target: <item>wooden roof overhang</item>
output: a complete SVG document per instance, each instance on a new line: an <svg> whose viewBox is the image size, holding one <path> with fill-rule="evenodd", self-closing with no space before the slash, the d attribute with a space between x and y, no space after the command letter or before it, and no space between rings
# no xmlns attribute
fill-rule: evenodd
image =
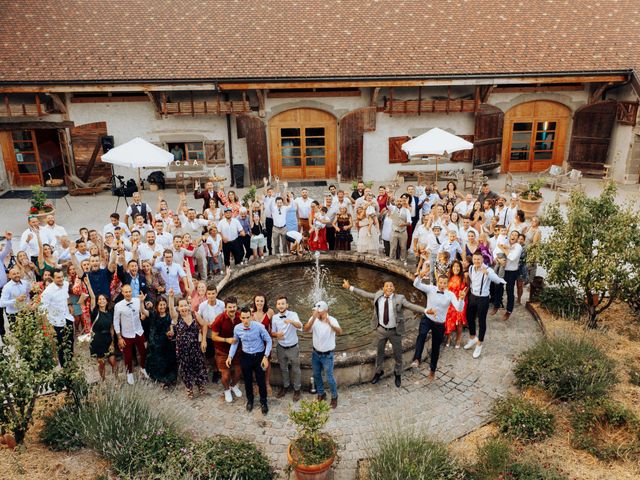
<svg viewBox="0 0 640 480"><path fill-rule="evenodd" d="M192 80L185 81L154 79L145 79L125 81L98 80L92 81L46 82L0 82L0 93L23 93L42 92L49 93L72 92L109 92L140 91L151 92L174 91L232 91L278 89L338 88L460 86L505 85L546 85L572 83L624 83L630 81L634 70L622 71L590 72L569 72L526 74L461 75L412 77L312 78L223 79L204 79L200 82Z"/></svg>

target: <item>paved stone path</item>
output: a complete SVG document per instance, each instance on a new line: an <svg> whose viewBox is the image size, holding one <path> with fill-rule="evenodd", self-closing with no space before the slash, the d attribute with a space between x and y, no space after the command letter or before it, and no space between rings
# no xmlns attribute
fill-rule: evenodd
<svg viewBox="0 0 640 480"><path fill-rule="evenodd" d="M422 428L431 435L447 442L474 430L489 420L491 408L495 399L507 393L513 382L511 370L515 357L542 336L539 327L523 306L517 306L509 322L502 322L501 313L490 318L484 349L480 359L474 360L470 351L443 346L437 377L430 385L427 381L428 363L415 371L407 371L403 376L403 385L398 390L393 383L393 377L384 379L378 384L339 388L339 407L331 413L328 431L336 436L340 446L339 460L334 470L334 479L349 480L355 478L358 459L366 457L372 442L378 432L398 424ZM188 401L183 385L168 393L153 385L148 384L144 386L155 400L179 412L188 429L198 436L222 434L247 438L261 446L275 466L281 471L287 464L286 448L295 431L288 419L287 411L291 402L291 395L282 400L269 397L270 413L264 417L257 407L250 415L244 409L244 397L229 405L223 401L221 385L210 385L205 395ZM309 393L302 398L313 398Z"/></svg>

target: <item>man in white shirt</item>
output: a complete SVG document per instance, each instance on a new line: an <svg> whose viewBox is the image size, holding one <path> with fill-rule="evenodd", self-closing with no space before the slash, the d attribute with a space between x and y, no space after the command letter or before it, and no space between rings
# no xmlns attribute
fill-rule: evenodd
<svg viewBox="0 0 640 480"><path fill-rule="evenodd" d="M459 231L458 238L460 241L463 248L465 247L468 239L468 232L473 231L478 239L479 233L475 228L471 227L470 220L468 217L463 217L462 221L462 225L459 227Z"/></svg>
<svg viewBox="0 0 640 480"><path fill-rule="evenodd" d="M421 212L422 216L430 214L432 208L440 199L439 195L433 192L433 188L431 184L427 184L424 188L425 190L423 194L419 198L419 205L421 205Z"/></svg>
<svg viewBox="0 0 640 480"><path fill-rule="evenodd" d="M460 313L464 307L464 299L467 292L466 288L461 290L457 298L451 291L447 290L448 280L447 276L443 275L437 278L437 287L432 285L423 285L421 276L417 276L413 284L415 288L427 294L427 305L422 319L420 323L412 367L417 368L422 360L422 356L424 347L429 331L432 331L432 344L430 366L429 381L432 381L435 377L441 344L444 336L446 315L451 304Z"/></svg>
<svg viewBox="0 0 640 480"><path fill-rule="evenodd" d="M156 236L154 231L148 231L146 234L146 242L139 245L137 250L138 254L138 258L140 262L145 261L150 261L152 264L155 263L156 259L162 255L164 250L161 245L156 243Z"/></svg>
<svg viewBox="0 0 640 480"><path fill-rule="evenodd" d="M327 209L327 216L329 219L330 223L326 225L326 236L328 245L330 250L335 250L335 236L336 232L334 226L333 228L333 223L338 212L338 210L334 202L334 198L330 193L325 196L325 206Z"/></svg>
<svg viewBox="0 0 640 480"><path fill-rule="evenodd" d="M171 249L173 241L173 236L169 233L164 231L164 225L162 221L157 221L154 226L156 243L159 244L162 250Z"/></svg>
<svg viewBox="0 0 640 480"><path fill-rule="evenodd" d="M134 383L133 368L133 346L135 345L139 358L139 364L143 375L148 378L145 368L146 354L144 331L141 322L141 313L147 313L143 303L144 296L142 293L138 298L134 298L132 294L132 289L130 285L124 285L122 288L122 294L124 298L114 306L114 330L118 340L118 344L124 356L124 359L127 370L127 382L132 385Z"/></svg>
<svg viewBox="0 0 640 480"><path fill-rule="evenodd" d="M458 212L460 216L467 217L469 216L473 208L474 202L473 195L470 193L466 193L465 200L460 202L455 206L454 211Z"/></svg>
<svg viewBox="0 0 640 480"><path fill-rule="evenodd" d="M183 231L182 233L189 233L193 241L196 242L202 237L203 229L208 227L209 221L202 218L196 218L196 213L195 209L190 208L187 211L186 217L182 212L178 216L182 225ZM201 280L206 281L207 279L207 262L205 248L201 243L194 251L194 256L198 273ZM181 194L181 206L186 202L184 194Z"/></svg>
<svg viewBox="0 0 640 480"><path fill-rule="evenodd" d="M56 224L54 215L48 215L46 218L46 225L40 229L40 237L43 244L48 244L55 249L59 243L59 239L67 236L66 230L61 226Z"/></svg>
<svg viewBox="0 0 640 480"><path fill-rule="evenodd" d="M152 231L151 225L144 223L144 217L140 214L136 214L134 217L134 223L131 229L132 233L135 229L139 232L142 239L146 239L146 234L148 231Z"/></svg>
<svg viewBox="0 0 640 480"><path fill-rule="evenodd" d="M215 350L212 333L211 326L218 316L225 312L225 303L217 298L218 292L217 287L208 284L206 294L206 301L199 304L197 312L202 319L206 321L208 325L207 336L207 348L205 354L205 356L213 371L213 381L216 382L220 379L220 373L217 369L215 361Z"/></svg>
<svg viewBox="0 0 640 480"><path fill-rule="evenodd" d="M503 196L498 198L496 205L494 214L498 219L498 224L507 227L509 226L509 220L511 217L509 214L509 207L505 206L506 200Z"/></svg>
<svg viewBox="0 0 640 480"><path fill-rule="evenodd" d="M348 214L351 215L352 211L352 205L351 200L347 197L346 196L344 190L338 190L337 195L337 200L335 201L336 207L339 211L339 208L344 207L346 208Z"/></svg>
<svg viewBox="0 0 640 480"><path fill-rule="evenodd" d="M269 255L273 255L272 242L272 233L274 224L273 219L273 208L275 207L276 197L274 194L274 190L272 186L268 186L268 179L264 177L265 194L263 200L265 219L265 226L267 243L267 247Z"/></svg>
<svg viewBox="0 0 640 480"><path fill-rule="evenodd" d="M244 237L245 233L243 228L239 221L235 218L232 218L232 209L227 206L224 210L224 218L218 223L217 227L222 239L223 244L222 245L225 267L230 269L230 260L231 254L233 254L235 266L242 262L244 254L244 250L239 238L240 236Z"/></svg>
<svg viewBox="0 0 640 480"><path fill-rule="evenodd" d="M276 299L276 311L271 320L272 327L271 336L278 341L277 350L278 361L280 366L283 384L275 396L282 399L286 394L292 383L293 387L293 401L296 402L301 398L301 375L299 349L297 331L302 329L302 325L296 312L288 311L288 301L286 296L282 295ZM291 376L288 368L291 367Z"/></svg>
<svg viewBox="0 0 640 480"><path fill-rule="evenodd" d="M506 257L504 279L506 283L507 295L507 302L506 311L502 320L508 320L514 308L515 298L514 289L518 274L520 256L522 252L522 248L518 241L519 232L513 230L509 236L509 246L498 243L496 249L501 251ZM492 315L496 315L502 301L504 287L500 283L495 290L494 301Z"/></svg>
<svg viewBox="0 0 640 480"><path fill-rule="evenodd" d="M483 264L483 257L480 251L476 251L473 255L471 265L468 272L470 285L469 298L466 314L467 323L469 330L470 338L463 348L467 350L475 346L473 354L473 358L477 358L481 355L482 347L486 331L486 318L490 303L490 283L503 284L507 283L495 273L491 268L487 267ZM476 336L476 317L478 318L479 330L478 336Z"/></svg>
<svg viewBox="0 0 640 480"><path fill-rule="evenodd" d="M295 206L297 215L298 223L301 229L308 232L310 227L309 222L309 218L311 214L312 202L314 201L308 195L308 191L305 187L301 191L301 196L296 198L294 201Z"/></svg>
<svg viewBox="0 0 640 480"><path fill-rule="evenodd" d="M142 202L140 192L134 192L132 196L132 203L128 207L126 211L124 223L128 225L130 217L135 219L136 215L140 214L143 218L143 222L151 224L153 220L152 215L152 211L148 204Z"/></svg>
<svg viewBox="0 0 640 480"><path fill-rule="evenodd" d="M73 358L74 338L74 316L70 313L69 292L69 283L64 280L64 276L62 271L58 269L53 269L52 274L53 282L48 285L43 292L41 298L41 306L46 312L49 323L54 327L56 337L58 360L61 367L65 366L67 359Z"/></svg>
<svg viewBox="0 0 640 480"><path fill-rule="evenodd" d="M272 241L273 253L282 255L288 253L287 246L286 235L287 231L286 226L286 221L287 211L294 206L283 204L285 203L282 197L277 197L275 201L275 205L272 210L273 222Z"/></svg>
<svg viewBox="0 0 640 480"><path fill-rule="evenodd" d="M39 219L35 216L29 216L28 221L28 228L22 233L20 241L20 250L25 251L33 263L37 264L38 250L38 234L40 227Z"/></svg>
<svg viewBox="0 0 640 480"><path fill-rule="evenodd" d="M426 244L427 252L429 256L430 270L430 279L435 285L435 267L438 254L442 246L447 240L447 236L442 230L441 226L437 224L433 224L431 234L428 235Z"/></svg>
<svg viewBox="0 0 640 480"><path fill-rule="evenodd" d="M392 222L392 231L390 249L390 258L395 261L399 249L400 260L406 263L407 255L407 228L411 223L411 218L409 210L404 205L404 201L401 197L395 200L395 205L389 203L388 210L388 214Z"/></svg>
<svg viewBox="0 0 640 480"><path fill-rule="evenodd" d="M107 233L114 233L116 228L117 227L121 227L120 228L125 236L129 236L130 234L129 230L127 226L124 222L120 222L120 216L116 211L110 215L110 223L103 227L103 236L106 236Z"/></svg>
<svg viewBox="0 0 640 480"><path fill-rule="evenodd" d="M30 286L29 282L21 278L20 270L14 267L10 270L8 275L10 280L2 287L2 291L0 295L0 315L5 312L10 326L12 326L17 314L28 305ZM4 316L0 316L0 337L4 334Z"/></svg>
<svg viewBox="0 0 640 480"><path fill-rule="evenodd" d="M317 390L317 400L322 401L326 400L326 395L322 372L326 373L327 382L331 392L331 400L330 405L334 410L337 406L338 400L337 383L335 379L333 371L334 365L334 352L336 345L335 339L336 335L342 334L342 330L337 320L328 314L328 304L323 301L319 301L314 306L311 316L303 328L305 332L312 331L312 341L313 345L312 360L312 366L314 382Z"/></svg>
<svg viewBox="0 0 640 480"><path fill-rule="evenodd" d="M180 280L181 282L182 280L185 291L187 291L187 287L186 274L182 266L173 261L173 252L169 250L165 250L163 254L163 262L157 262L153 268L159 272L165 283L165 291L167 292L171 289L175 291L175 296L178 300L181 296Z"/></svg>
<svg viewBox="0 0 640 480"><path fill-rule="evenodd" d="M173 263L183 266L185 257L193 257L195 253L195 250L188 250L182 246L182 235L176 235L173 237L172 246L168 249L172 251L173 257Z"/></svg>

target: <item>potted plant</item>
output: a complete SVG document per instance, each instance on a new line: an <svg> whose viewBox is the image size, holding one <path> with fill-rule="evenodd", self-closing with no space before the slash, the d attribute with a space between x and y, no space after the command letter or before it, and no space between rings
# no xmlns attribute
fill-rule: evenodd
<svg viewBox="0 0 640 480"><path fill-rule="evenodd" d="M35 185L31 187L32 192L31 205L29 211L29 215L33 215L37 217L41 223L44 223L47 215L52 214L55 210L52 204L48 203L48 199L46 194L39 185Z"/></svg>
<svg viewBox="0 0 640 480"><path fill-rule="evenodd" d="M295 472L297 480L323 480L327 478L330 469L337 455L337 448L334 439L328 434L322 431L329 418L330 407L325 401L314 401L302 400L298 410L291 409L289 415L290 419L296 426L298 436L292 440L288 447L288 460L291 467Z"/></svg>
<svg viewBox="0 0 640 480"><path fill-rule="evenodd" d="M545 184L545 179L536 179L528 183L528 189L519 194L519 205L525 214L526 218L530 218L536 215L543 201L543 198L540 190Z"/></svg>

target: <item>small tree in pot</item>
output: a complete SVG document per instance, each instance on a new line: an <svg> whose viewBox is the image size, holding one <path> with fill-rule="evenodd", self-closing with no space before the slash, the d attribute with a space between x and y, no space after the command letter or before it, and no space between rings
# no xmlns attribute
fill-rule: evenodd
<svg viewBox="0 0 640 480"><path fill-rule="evenodd" d="M545 179L538 179L528 183L528 189L519 194L519 200L520 208L524 211L526 218L530 218L536 215L543 200L543 198L540 190L545 184Z"/></svg>
<svg viewBox="0 0 640 480"><path fill-rule="evenodd" d="M322 480L327 478L329 471L336 457L336 442L330 435L322 431L329 418L330 407L326 402L302 400L298 410L291 409L289 415L290 419L296 426L299 435L288 445L288 460L295 472L298 480Z"/></svg>

